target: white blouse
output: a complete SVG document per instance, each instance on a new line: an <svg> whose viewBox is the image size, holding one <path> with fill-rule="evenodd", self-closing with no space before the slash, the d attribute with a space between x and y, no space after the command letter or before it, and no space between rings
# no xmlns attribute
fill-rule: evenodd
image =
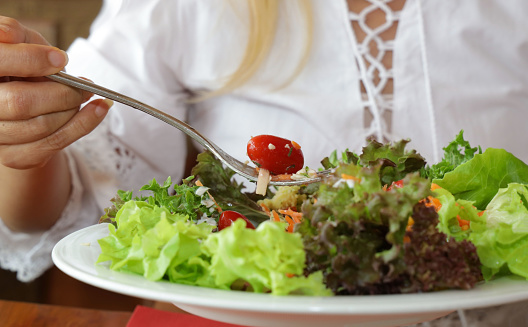
<svg viewBox="0 0 528 327"><path fill-rule="evenodd" d="M195 0L114 0L105 2L88 39L77 39L69 50L70 62L67 67L69 73L86 77L99 84L131 96L188 122L228 152L246 161L246 143L252 135L273 134L292 139L302 144L307 166L318 168L320 160L335 149L360 151L372 129L364 126L364 110L360 88L361 67L357 64L358 49L345 0L312 0L314 8L314 42L307 65L292 83L281 89L275 89L290 76L302 54L303 44L302 31L293 27L302 25L302 19L291 2L283 1L281 5L286 6L271 54L259 73L245 85L234 92L194 104L186 102L199 91L218 89L240 62L247 37L245 0L225 1ZM411 138L410 148L416 148L431 164L439 160L443 149L462 128L472 145L505 148L528 162L528 148L523 137L528 116L528 31L528 2L524 0L408 0L399 17L398 31L393 46L394 94L390 135L384 130L375 131L394 139ZM116 103L105 120L95 131L67 149L73 180L73 192L69 203L61 218L50 231L32 234L13 233L0 221L0 267L17 271L19 280L28 281L37 277L52 265L50 252L57 240L78 229L96 223L118 190L137 190L153 178L163 182L170 175L176 182L183 178L187 142L181 132L138 111Z"/></svg>

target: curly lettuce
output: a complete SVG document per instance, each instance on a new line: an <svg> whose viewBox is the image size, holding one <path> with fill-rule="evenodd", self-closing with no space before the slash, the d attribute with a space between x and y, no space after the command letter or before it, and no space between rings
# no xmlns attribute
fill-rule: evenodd
<svg viewBox="0 0 528 327"><path fill-rule="evenodd" d="M445 174L452 171L460 165L472 159L476 153L481 154L483 150L479 147L472 147L468 141L464 139L463 130L461 130L454 140L449 143L448 146L444 147L444 155L441 161L431 166L428 166L422 170L422 175L432 180L437 179L442 179Z"/></svg>
<svg viewBox="0 0 528 327"><path fill-rule="evenodd" d="M425 159L415 150L407 150L405 147L411 140L401 140L397 142L383 144L371 139L363 149L360 155L354 153L348 150L343 151L339 157L336 150L329 156L320 161L325 169L335 168L343 164L353 164L362 167L367 167L380 164L379 175L380 182L384 185L390 185L394 182L402 179L408 174L422 170L426 164Z"/></svg>
<svg viewBox="0 0 528 327"><path fill-rule="evenodd" d="M434 227L438 224L438 217L432 207L428 207L423 203L416 205L412 216L414 223L407 233L409 240L405 245L405 252L404 259L407 267L408 281L404 292L425 292L449 289L471 289L482 279L481 270L481 263L474 244L466 239L457 240Z"/></svg>
<svg viewBox="0 0 528 327"><path fill-rule="evenodd" d="M408 174L404 179L404 188L383 191L379 176L381 165L362 167L352 164L338 166L335 177L322 183L316 195L317 201L304 204L302 208L304 219L295 230L302 234L307 258L306 273L322 271L327 285L337 295L354 294L376 294L401 292L406 280L404 276L406 269L403 247L406 226L416 204L430 194L430 182L416 174ZM354 186L340 180L341 174L353 176Z"/></svg>

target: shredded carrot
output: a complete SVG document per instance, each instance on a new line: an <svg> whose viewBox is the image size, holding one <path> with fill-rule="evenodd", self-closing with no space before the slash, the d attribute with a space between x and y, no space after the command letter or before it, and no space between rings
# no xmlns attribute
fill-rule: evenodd
<svg viewBox="0 0 528 327"><path fill-rule="evenodd" d="M280 218L278 213L274 210L270 213L272 214L273 221L278 222L280 222Z"/></svg>
<svg viewBox="0 0 528 327"><path fill-rule="evenodd" d="M414 219L411 217L409 217L406 229L407 232L411 232L412 231L412 227L414 224ZM405 235L403 239L403 242L406 243L410 243L411 240L409 236Z"/></svg>
<svg viewBox="0 0 528 327"><path fill-rule="evenodd" d="M462 226L467 226L469 228L470 223L469 220L465 220L463 219L458 215L457 214L457 218L459 225L459 226L464 227Z"/></svg>
<svg viewBox="0 0 528 327"><path fill-rule="evenodd" d="M287 215L286 214L285 219L288 223L289 224L287 230L288 232L292 233L293 231L294 226L295 224L291 217Z"/></svg>
<svg viewBox="0 0 528 327"><path fill-rule="evenodd" d="M485 210L484 210L482 211L481 211L477 213L480 218L485 212Z"/></svg>
<svg viewBox="0 0 528 327"><path fill-rule="evenodd" d="M301 146L297 143L295 141L291 141L292 146L296 149L298 150L301 149Z"/></svg>
<svg viewBox="0 0 528 327"><path fill-rule="evenodd" d="M291 273L286 273L286 276L289 278L295 277L295 274Z"/></svg>
<svg viewBox="0 0 528 327"><path fill-rule="evenodd" d="M222 213L222 209L211 194L207 191L207 193L211 199L214 203L215 205L215 209L220 213ZM195 185L202 187L204 186L201 182L200 180L196 180Z"/></svg>
<svg viewBox="0 0 528 327"><path fill-rule="evenodd" d="M428 207L434 207L435 211L437 212L441 209L442 205L440 201L440 200L431 196L428 196L425 202L425 205Z"/></svg>
<svg viewBox="0 0 528 327"><path fill-rule="evenodd" d="M270 215L270 213L271 213L269 208L263 203L260 203L260 205L264 212L268 215Z"/></svg>
<svg viewBox="0 0 528 327"><path fill-rule="evenodd" d="M341 174L341 178L347 180L353 180L358 182L362 179L356 177L356 176L346 174L342 173L344 174Z"/></svg>
<svg viewBox="0 0 528 327"><path fill-rule="evenodd" d="M432 183L431 186L431 190L441 189L442 188L438 185L434 183Z"/></svg>
<svg viewBox="0 0 528 327"><path fill-rule="evenodd" d="M468 230L470 226L468 225L464 225L462 226L461 227L461 228L463 231Z"/></svg>
<svg viewBox="0 0 528 327"><path fill-rule="evenodd" d="M406 231L412 231L412 226L414 225L414 221L412 217L409 217L408 222L406 229Z"/></svg>
<svg viewBox="0 0 528 327"><path fill-rule="evenodd" d="M284 215L288 215L292 217L295 221L297 219L299 223L301 221L303 214L294 210L290 208L287 209L280 209L279 212L280 213Z"/></svg>
<svg viewBox="0 0 528 327"><path fill-rule="evenodd" d="M272 175L272 180L275 181L280 181L291 180L291 174L280 174L278 175Z"/></svg>

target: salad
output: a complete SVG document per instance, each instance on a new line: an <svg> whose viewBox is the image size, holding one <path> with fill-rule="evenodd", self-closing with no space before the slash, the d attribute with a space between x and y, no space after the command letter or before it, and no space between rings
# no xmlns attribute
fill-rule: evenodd
<svg viewBox="0 0 528 327"><path fill-rule="evenodd" d="M226 168L209 152L201 152L190 177L173 184L170 177L161 185L155 180L142 187L139 195L120 190L100 221L109 223L109 236L98 240L102 251L96 263L109 262L110 269L139 274L152 281L165 280L176 283L214 288L285 295L289 294L323 296L412 293L456 289L471 289L476 285L504 275L516 275L528 279L528 165L503 149L471 147L461 132L445 147L443 161L430 166L418 152L406 149L408 140L385 144L371 141L357 154L347 150L342 153L335 151L322 160L322 169L332 169L333 173L321 182L300 186L266 187L264 194L244 192L244 187L233 179L234 172Z"/></svg>

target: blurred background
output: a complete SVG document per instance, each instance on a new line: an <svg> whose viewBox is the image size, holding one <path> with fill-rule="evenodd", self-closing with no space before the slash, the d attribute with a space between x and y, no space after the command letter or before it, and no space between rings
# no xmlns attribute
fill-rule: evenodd
<svg viewBox="0 0 528 327"><path fill-rule="evenodd" d="M97 308L112 310L133 310L136 304L148 304L141 300L123 296L115 293L103 291L79 282L64 274L56 268L52 268L40 278L30 283L21 283L16 278L16 274L10 271L0 269L0 299L72 306L80 307ZM53 45L62 49L66 50L76 37L87 37L92 22L97 15L102 5L102 0L5 0L0 2L0 15L15 18L26 26L38 31Z"/></svg>
<svg viewBox="0 0 528 327"><path fill-rule="evenodd" d="M0 15L15 18L24 24L38 31L53 45L65 50L76 37L88 35L90 25L98 13L101 7L102 0L13 0L9 1L0 1Z"/></svg>

